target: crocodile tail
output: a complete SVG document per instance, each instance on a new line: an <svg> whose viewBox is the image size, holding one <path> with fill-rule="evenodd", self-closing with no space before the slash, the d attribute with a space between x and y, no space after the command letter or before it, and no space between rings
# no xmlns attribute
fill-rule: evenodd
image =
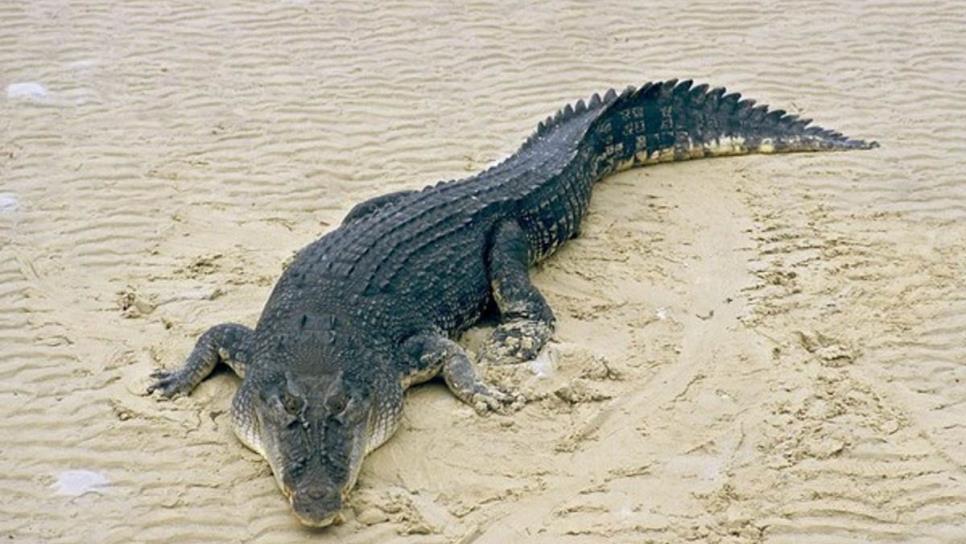
<svg viewBox="0 0 966 544"><path fill-rule="evenodd" d="M592 175L596 180L610 173L642 165L699 158L757 153L774 153L866 149L878 147L878 143L849 138L838 132L810 125L810 119L801 119L782 110L769 110L767 105L756 105L755 100L743 99L739 93L726 94L725 88L710 89L706 84L694 86L691 80L684 81L670 80L662 82L649 83L637 89L630 87L619 94L611 89L602 99L595 95L590 103L599 107L599 113L584 135L582 147L588 158Z"/></svg>

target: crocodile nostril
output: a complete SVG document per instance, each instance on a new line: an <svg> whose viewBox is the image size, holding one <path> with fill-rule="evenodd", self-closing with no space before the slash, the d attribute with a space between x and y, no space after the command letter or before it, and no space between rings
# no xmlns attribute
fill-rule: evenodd
<svg viewBox="0 0 966 544"><path fill-rule="evenodd" d="M311 489L307 491L307 495L310 499L315 500L319 500L324 498L329 494L325 490L321 489Z"/></svg>

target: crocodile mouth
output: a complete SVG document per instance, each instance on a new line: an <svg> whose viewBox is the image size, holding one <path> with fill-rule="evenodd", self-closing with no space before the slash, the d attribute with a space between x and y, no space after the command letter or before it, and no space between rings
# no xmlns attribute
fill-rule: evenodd
<svg viewBox="0 0 966 544"><path fill-rule="evenodd" d="M307 518L296 512L295 514L300 523L305 526L315 528L323 528L332 525L339 525L343 523L344 519L341 513L337 512L323 518Z"/></svg>
<svg viewBox="0 0 966 544"><path fill-rule="evenodd" d="M345 502L346 497L344 493L338 493L339 501L333 505L332 498L313 497L304 495L299 495L288 489L283 489L283 493L286 497L295 516L303 526L315 528L322 528L332 525L340 525L345 521L340 508Z"/></svg>

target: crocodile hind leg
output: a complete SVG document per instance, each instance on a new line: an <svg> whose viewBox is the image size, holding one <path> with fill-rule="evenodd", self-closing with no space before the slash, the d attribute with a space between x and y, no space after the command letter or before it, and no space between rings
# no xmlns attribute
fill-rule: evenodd
<svg viewBox="0 0 966 544"><path fill-rule="evenodd" d="M405 386L428 379L437 373L442 373L447 386L456 397L482 414L490 411L507 412L522 404L522 399L499 390L481 379L464 349L455 342L439 334L428 333L413 336L403 344L403 350L409 355L413 365L404 371L403 381Z"/></svg>
<svg viewBox="0 0 966 544"><path fill-rule="evenodd" d="M226 323L212 327L199 337L193 350L182 367L174 371L158 370L151 375L156 381L148 387L148 394L158 389L163 397L170 398L179 394L187 394L212 372L219 362L225 362L239 377L244 377L246 367L250 360L253 331L249 328L236 323Z"/></svg>
<svg viewBox="0 0 966 544"><path fill-rule="evenodd" d="M501 321L483 347L480 355L481 361L494 364L503 364L524 362L534 359L549 339L554 329L554 317L552 311L542 295L531 283L528 272L529 250L525 234L517 222L509 221L501 224L496 231L488 255L488 270L493 297L501 314Z"/></svg>

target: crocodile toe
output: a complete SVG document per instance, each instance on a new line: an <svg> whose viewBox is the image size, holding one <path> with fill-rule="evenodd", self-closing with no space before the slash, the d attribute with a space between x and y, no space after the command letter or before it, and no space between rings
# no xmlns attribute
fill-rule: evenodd
<svg viewBox="0 0 966 544"><path fill-rule="evenodd" d="M180 394L186 394L193 388L193 384L190 378L177 371L174 372L159 370L152 373L150 376L156 380L147 388L148 395L158 390L162 397L170 399Z"/></svg>
<svg viewBox="0 0 966 544"><path fill-rule="evenodd" d="M480 362L484 364L496 365L517 364L526 362L535 359L552 334L552 327L545 322L519 320L500 324L493 332L480 351Z"/></svg>

